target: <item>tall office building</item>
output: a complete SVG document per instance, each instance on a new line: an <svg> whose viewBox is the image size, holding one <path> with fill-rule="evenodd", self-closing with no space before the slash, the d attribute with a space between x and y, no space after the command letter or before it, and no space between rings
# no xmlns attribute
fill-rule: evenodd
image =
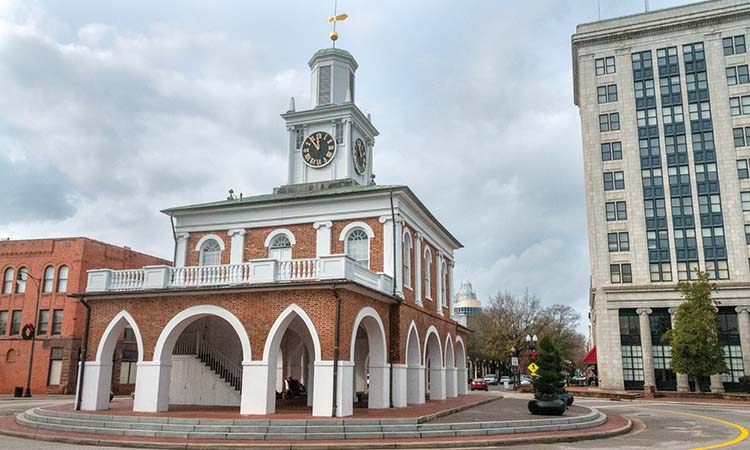
<svg viewBox="0 0 750 450"><path fill-rule="evenodd" d="M706 272L720 286L714 297L719 300L720 335L729 372L700 381L703 388L718 392L732 389L750 369L750 160L750 55L746 47L750 18L750 1L716 0L579 25L572 39L575 103L579 108L582 128L591 269L590 313L601 387L608 389L631 389L688 390L688 378L671 370L671 348L660 340L672 323L672 315L682 299L676 288L678 281L694 279L696 269Z"/></svg>

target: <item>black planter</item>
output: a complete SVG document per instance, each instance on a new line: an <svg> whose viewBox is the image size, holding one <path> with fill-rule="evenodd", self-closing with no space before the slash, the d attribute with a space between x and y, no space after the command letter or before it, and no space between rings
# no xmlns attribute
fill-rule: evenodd
<svg viewBox="0 0 750 450"><path fill-rule="evenodd" d="M531 413L535 415L557 415L555 416L563 415L567 407L566 403L563 399L547 400L539 400L533 399L528 402L528 408Z"/></svg>
<svg viewBox="0 0 750 450"><path fill-rule="evenodd" d="M571 406L572 405L574 401L574 395L568 392L562 392L564 393L560 394L560 399L565 401L567 406Z"/></svg>

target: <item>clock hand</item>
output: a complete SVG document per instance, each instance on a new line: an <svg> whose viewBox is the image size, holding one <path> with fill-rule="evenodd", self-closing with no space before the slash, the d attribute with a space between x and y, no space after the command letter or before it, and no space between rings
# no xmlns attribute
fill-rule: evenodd
<svg viewBox="0 0 750 450"><path fill-rule="evenodd" d="M316 150L320 150L320 141L319 139L311 138L311 141L314 146L315 146Z"/></svg>

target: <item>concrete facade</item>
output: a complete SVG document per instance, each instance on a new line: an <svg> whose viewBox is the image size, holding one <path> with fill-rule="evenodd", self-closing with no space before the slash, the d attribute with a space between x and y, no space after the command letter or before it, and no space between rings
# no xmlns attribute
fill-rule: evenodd
<svg viewBox="0 0 750 450"><path fill-rule="evenodd" d="M740 175L736 161L750 157L749 144L735 146L733 130L750 125L750 114L732 114L729 98L750 95L748 80L732 83L727 76L727 68L747 67L750 57L744 44L750 24L750 2L716 0L580 25L572 38L575 101L581 117L591 269L590 315L592 340L597 349L599 385L607 389L641 388L653 385L662 390L687 390L686 377L670 372L668 346L662 345L657 334L670 324L670 310L682 302L675 283L690 278L694 267L712 274L718 284L723 340L731 372L705 381L713 392L733 387L744 374L749 374L750 340L744 311L750 303L750 253L745 226L750 223L749 207L742 205L742 192L750 191L750 179ZM624 189L605 189L605 173L623 173ZM625 202L627 218L607 213L608 202L616 209L618 202ZM600 98L604 88L617 85L617 98ZM621 155L607 152L611 144L621 145ZM724 51L728 38L733 51Z"/></svg>

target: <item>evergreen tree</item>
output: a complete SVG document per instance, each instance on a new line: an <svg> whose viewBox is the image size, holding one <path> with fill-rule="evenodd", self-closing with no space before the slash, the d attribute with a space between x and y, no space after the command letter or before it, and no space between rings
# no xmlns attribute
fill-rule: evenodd
<svg viewBox="0 0 750 450"><path fill-rule="evenodd" d="M564 377L562 373L561 360L558 351L549 335L546 335L541 338L536 364L540 367L534 380L534 397L538 400L556 400L563 391L565 383Z"/></svg>
<svg viewBox="0 0 750 450"><path fill-rule="evenodd" d="M728 371L724 359L723 348L719 340L719 332L718 317L711 296L711 292L717 290L716 285L709 282L708 275L704 273L697 273L697 281L680 283L679 288L685 300L679 307L675 315L674 329L665 335L665 340L671 344L672 350L672 367L675 372L686 374L695 380L695 390L699 391L698 378Z"/></svg>

